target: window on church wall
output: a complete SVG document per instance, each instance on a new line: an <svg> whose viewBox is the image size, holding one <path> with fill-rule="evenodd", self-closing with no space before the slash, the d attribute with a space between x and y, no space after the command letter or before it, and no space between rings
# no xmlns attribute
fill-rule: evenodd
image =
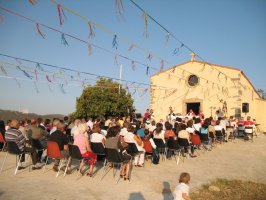
<svg viewBox="0 0 266 200"><path fill-rule="evenodd" d="M199 78L195 75L190 75L187 80L187 82L189 86L194 87L198 85L199 83Z"/></svg>

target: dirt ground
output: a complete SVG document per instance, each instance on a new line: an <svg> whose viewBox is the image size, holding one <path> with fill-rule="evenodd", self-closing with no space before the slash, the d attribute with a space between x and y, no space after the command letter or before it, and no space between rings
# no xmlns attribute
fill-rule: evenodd
<svg viewBox="0 0 266 200"><path fill-rule="evenodd" d="M185 171L191 174L190 192L196 191L203 184L205 184L217 178L246 180L250 180L255 182L266 183L266 153L265 148L266 140L266 136L262 134L254 138L254 142L248 142L238 139L234 142L230 142L218 146L210 152L202 153L196 158L187 159L176 166L175 159L163 161L161 159L159 165L151 165L148 161L144 168L134 168L132 174L132 181L127 181L121 180L116 184L111 171L100 181L102 163L98 163L95 177L91 178L86 176L81 177L77 177L77 172L75 171L70 175L55 177L55 172L51 170L52 165L47 166L48 170L44 173L39 170L29 172L28 168L19 172L16 176L13 175L15 166L15 156L9 156L0 177L0 199L28 200L35 199L50 199L54 200L69 199L90 199L105 200L112 199L147 200L164 199L162 200L172 199L171 193L177 184L180 173ZM0 164L2 164L5 152L0 152Z"/></svg>

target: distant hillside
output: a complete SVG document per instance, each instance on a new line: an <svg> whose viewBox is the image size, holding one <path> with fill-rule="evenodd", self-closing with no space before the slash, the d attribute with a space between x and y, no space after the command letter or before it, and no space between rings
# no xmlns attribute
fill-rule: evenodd
<svg viewBox="0 0 266 200"><path fill-rule="evenodd" d="M45 119L49 118L50 119L56 118L63 119L64 115L58 114L54 114L40 115L33 113L24 114L24 113L16 111L5 110L1 110L0 108L0 120L4 120L5 122L10 119L15 119L20 120L25 119L29 119L41 117L41 118Z"/></svg>

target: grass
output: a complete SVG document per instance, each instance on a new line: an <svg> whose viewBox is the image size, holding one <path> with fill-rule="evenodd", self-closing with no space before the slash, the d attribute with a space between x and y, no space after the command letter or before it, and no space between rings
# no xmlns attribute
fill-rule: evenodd
<svg viewBox="0 0 266 200"><path fill-rule="evenodd" d="M192 200L218 200L216 199L223 200L255 200L265 200L266 198L266 184L259 183L255 183L250 181L230 180L222 179L218 179L213 182L207 185L203 185L200 189L200 190L191 194L190 195ZM208 189L210 185L220 188L220 192L211 191Z"/></svg>

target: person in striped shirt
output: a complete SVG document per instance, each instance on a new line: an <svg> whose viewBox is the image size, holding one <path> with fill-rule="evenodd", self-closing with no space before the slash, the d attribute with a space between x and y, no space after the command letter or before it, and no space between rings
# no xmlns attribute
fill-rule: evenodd
<svg viewBox="0 0 266 200"><path fill-rule="evenodd" d="M5 134L5 140L8 142L15 142L18 146L19 150L22 152L30 152L33 164L32 170L39 169L42 167L36 166L35 166L37 163L37 157L36 150L35 152L32 148L28 147L25 146L26 142L26 139L22 133L19 129L19 123L17 120L13 119L10 123L10 129L7 130ZM21 163L25 161L25 154L22 154ZM21 165L23 164L21 164L18 169L23 169L26 168Z"/></svg>

